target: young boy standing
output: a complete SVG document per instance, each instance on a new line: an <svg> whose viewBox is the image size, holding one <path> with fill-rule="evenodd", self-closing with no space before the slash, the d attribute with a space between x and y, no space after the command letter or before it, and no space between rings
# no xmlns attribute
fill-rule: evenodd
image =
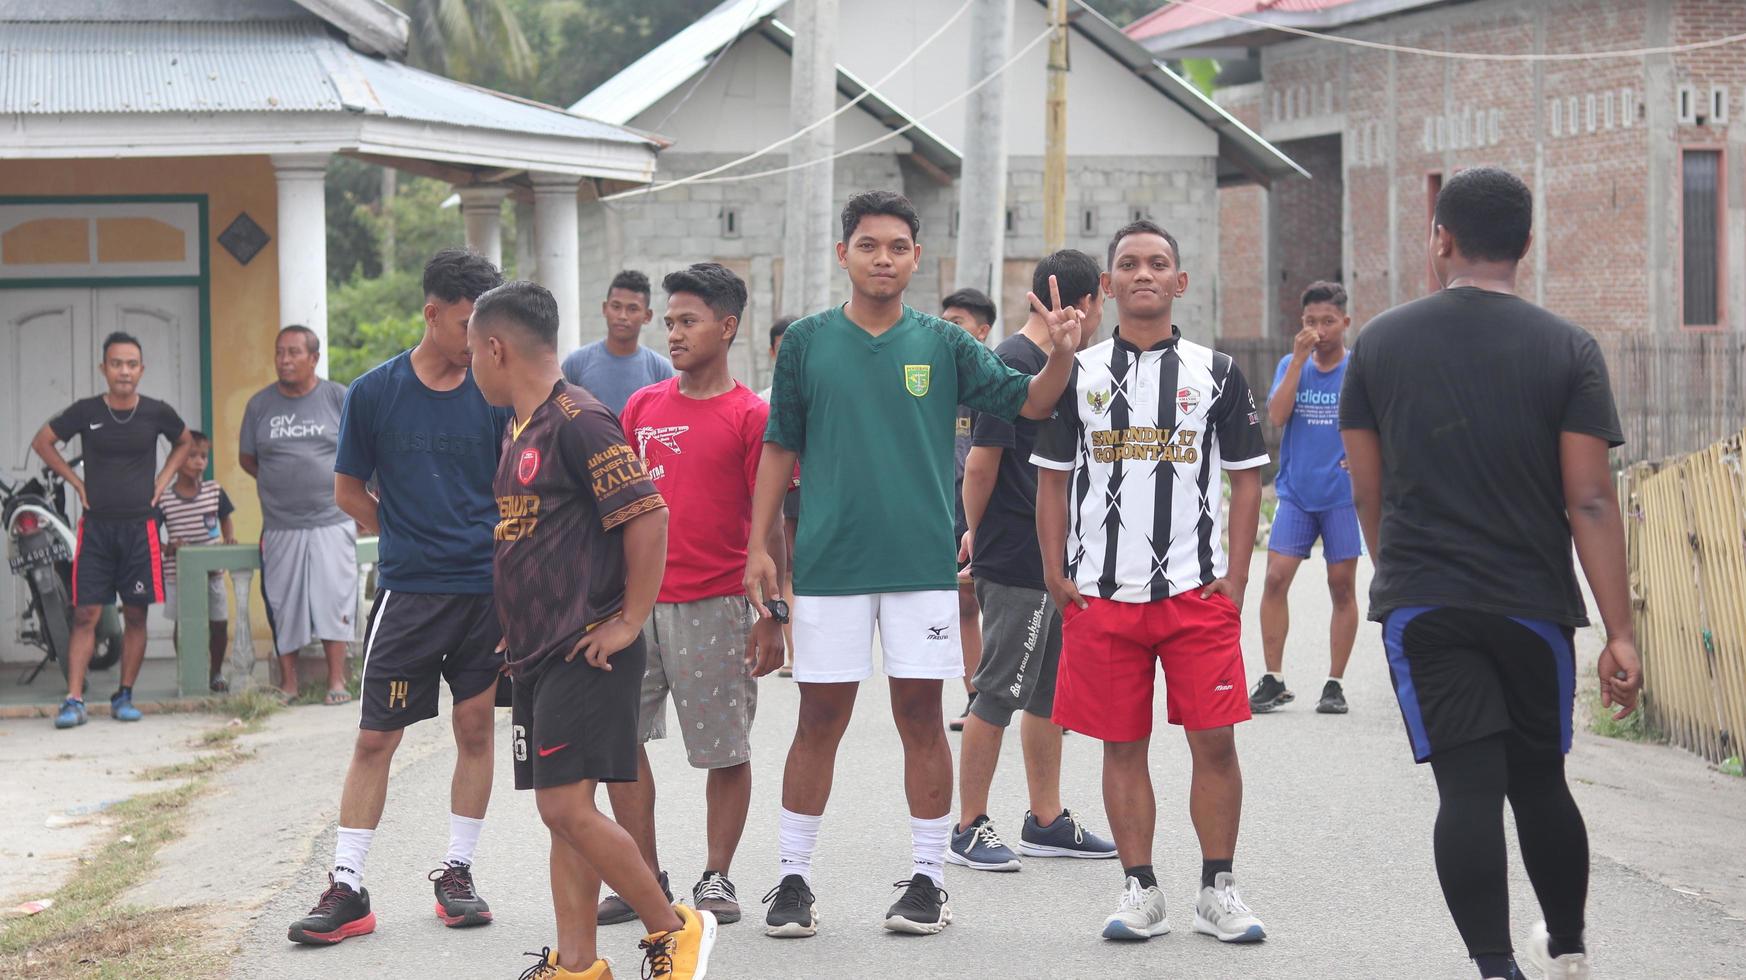
<svg viewBox="0 0 1746 980"><path fill-rule="evenodd" d="M532 282L510 282L479 297L467 329L475 377L487 402L515 409L493 484L500 518L495 530L494 592L507 648L507 669L515 679L512 727L516 788L534 790L537 808L551 835L551 881L559 941L528 974L546 980L607 980L612 970L596 953L596 905L603 878L635 910L650 932L643 941L643 978L688 980L704 975L716 928L712 913L669 904L629 835L595 808L596 784L636 780L638 704L646 657L641 628L653 609L666 561L667 510L610 410L585 390L564 381L557 357L558 312L552 293Z"/></svg>
<svg viewBox="0 0 1746 980"><path fill-rule="evenodd" d="M1185 729L1193 766L1189 808L1203 857L1194 928L1226 942L1259 942L1266 931L1237 892L1232 866L1240 819L1242 784L1233 726L1249 718L1240 641L1240 615L1259 516L1260 467L1268 460L1249 384L1229 356L1186 340L1171 319L1173 303L1188 287L1175 238L1150 220L1124 226L1111 240L1103 287L1122 315L1113 337L1082 352L1057 412L1037 438L1037 525L1047 587L1063 614L1063 643L1054 709L1057 724L1104 741L1104 799L1125 876L1125 891L1101 933L1108 939L1143 940L1170 931L1151 860L1157 805L1148 762L1156 666L1164 667L1169 721ZM1221 547L1221 469L1231 480L1230 562Z"/></svg>
<svg viewBox="0 0 1746 980"><path fill-rule="evenodd" d="M177 611L175 554L180 548L214 543L235 544L236 540L231 518L235 506L217 481L203 478L210 456L211 440L206 434L191 429L192 446L178 471L175 481L160 499L159 508L163 515L166 540L164 548L165 617L175 622ZM224 693L229 687L222 670L228 639L227 606L223 572L209 573L208 592L210 691Z"/></svg>
<svg viewBox="0 0 1746 980"><path fill-rule="evenodd" d="M732 377L726 359L748 296L743 280L718 263L700 263L666 276L668 349L678 376L634 392L621 415L622 426L650 479L670 508L665 575L644 637L648 663L642 686L640 741L666 737L666 701L670 692L691 766L707 770L708 856L703 875L691 891L695 908L712 912L725 925L741 918L736 889L727 875L747 819L751 793L750 733L757 702L757 679L782 665L783 638L776 620L757 616L744 596L743 581L752 497L769 405ZM615 818L635 839L646 863L667 882L658 862L654 824L655 785L646 750L638 749L638 780L608 786ZM629 921L636 913L615 894L600 904L600 924ZM771 555L784 552L772 524Z"/></svg>
<svg viewBox="0 0 1746 980"><path fill-rule="evenodd" d="M1293 352L1279 361L1267 405L1269 420L1283 432L1276 489L1278 504L1270 536L1268 562L1260 611L1266 672L1249 695L1252 712L1267 713L1295 699L1283 680L1283 656L1289 621L1288 593L1293 577L1319 537L1322 543L1332 603L1329 674L1316 709L1321 714L1344 714L1348 710L1341 679L1351 653L1359 620L1354 586L1361 539L1337 420L1340 389L1346 373L1347 356L1343 340L1351 322L1344 288L1336 282L1313 282L1302 295L1302 328L1295 337Z"/></svg>

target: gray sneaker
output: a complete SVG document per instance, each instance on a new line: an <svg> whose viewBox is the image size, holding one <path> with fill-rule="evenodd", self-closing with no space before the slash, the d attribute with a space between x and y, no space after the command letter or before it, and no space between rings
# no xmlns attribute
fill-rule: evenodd
<svg viewBox="0 0 1746 980"><path fill-rule="evenodd" d="M693 907L700 911L708 911L713 913L718 923L727 924L738 922L741 917L741 910L733 884L725 875L714 871L707 871L693 889Z"/></svg>
<svg viewBox="0 0 1746 980"><path fill-rule="evenodd" d="M1222 942L1233 943L1246 943L1263 941L1266 935L1264 925L1245 904L1237 890L1233 873L1218 872L1214 887L1203 887L1198 897L1193 928L1197 932L1214 936Z"/></svg>
<svg viewBox="0 0 1746 980"><path fill-rule="evenodd" d="M1550 938L1544 922L1535 923L1530 935L1527 952L1529 962L1539 969L1546 980L1589 980L1591 973L1589 960L1585 953L1569 953L1555 957L1550 954Z"/></svg>
<svg viewBox="0 0 1746 980"><path fill-rule="evenodd" d="M1090 859L1106 859L1117 857L1116 845L1085 828L1071 811L1065 810L1047 827L1042 826L1033 813L1027 811L1022 829L1019 850L1022 855L1037 857L1056 857Z"/></svg>
<svg viewBox="0 0 1746 980"><path fill-rule="evenodd" d="M1344 696L1342 684L1336 680L1330 679L1325 683L1320 699L1316 708L1317 713L1328 714L1348 714L1348 704Z"/></svg>
<svg viewBox="0 0 1746 980"><path fill-rule="evenodd" d="M637 915L625 900L615 894L610 894L598 905L597 922L601 925L610 925L630 922L637 919ZM672 903L673 897L670 889L668 874L664 871L659 874L659 882L668 902Z"/></svg>
<svg viewBox="0 0 1746 980"><path fill-rule="evenodd" d="M948 863L983 871L1014 872L1021 870L1022 866L1018 857L1001 839L987 815L977 817L970 827L962 830L954 829L946 857Z"/></svg>
<svg viewBox="0 0 1746 980"><path fill-rule="evenodd" d="M1102 931L1102 938L1116 940L1143 940L1167 934L1170 930L1166 915L1165 899L1158 886L1142 887L1138 878L1128 877L1116 911L1107 918Z"/></svg>

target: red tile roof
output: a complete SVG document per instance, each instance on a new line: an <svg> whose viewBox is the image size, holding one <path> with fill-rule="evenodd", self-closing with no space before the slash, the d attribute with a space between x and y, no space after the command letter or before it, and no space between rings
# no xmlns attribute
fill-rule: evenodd
<svg viewBox="0 0 1746 980"><path fill-rule="evenodd" d="M1170 3L1130 24L1124 31L1133 39L1140 40L1196 26L1219 19L1221 14L1236 14L1246 16L1276 11L1313 12L1342 6L1354 0L1193 0L1193 6L1186 3Z"/></svg>

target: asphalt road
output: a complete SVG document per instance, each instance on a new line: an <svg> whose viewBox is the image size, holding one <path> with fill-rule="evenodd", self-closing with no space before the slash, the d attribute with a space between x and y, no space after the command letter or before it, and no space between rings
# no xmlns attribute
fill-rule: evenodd
<svg viewBox="0 0 1746 980"><path fill-rule="evenodd" d="M790 681L766 679L754 741L756 775L751 819L733 875L748 917L723 929L709 976L723 978L944 978L1010 976L1475 977L1445 909L1433 870L1430 834L1436 799L1429 769L1412 765L1375 627L1364 625L1348 677L1349 716L1316 716L1312 707L1325 673L1326 603L1319 562L1311 561L1294 588L1295 626L1286 668L1298 702L1238 728L1247 794L1236 869L1245 896L1270 930L1265 944L1232 948L1190 931L1200 858L1187 817L1188 755L1180 733L1165 726L1161 696L1152 758L1161 811L1156 863L1177 932L1142 944L1114 944L1098 938L1102 919L1114 906L1122 880L1117 863L1028 859L1022 874L989 874L950 866L946 878L957 923L937 937L898 937L879 928L895 880L908 877L909 837L901 786L901 756L882 683L864 684L820 841L814 875L823 929L816 939L784 942L762 936L759 897L775 883L779 769L792 733L798 695ZM489 928L451 932L434 919L427 873L444 853L450 755L441 751L398 770L366 874L379 922L377 933L326 950L287 944L284 926L305 912L323 886L333 841L332 824L320 832L303 875L271 900L243 940L234 977L515 977L552 938L544 832L529 795L512 792L505 720L500 720L497 792L477 857L476 877L497 918ZM1721 905L1667 884L1656 869L1621 863L1597 845L1590 891L1589 938L1598 977L1746 977L1746 924ZM690 889L703 861L702 773L688 769L677 737L652 745L663 856L677 888ZM1072 735L1065 746L1063 798L1102 830L1099 743ZM997 826L1015 837L1026 804L1016 732L1007 745L993 793ZM604 928L601 951L617 962L619 978L638 976L638 926ZM1539 917L1518 858L1512 857L1512 919L1518 937ZM1250 677L1259 671L1259 555L1245 618ZM1607 827L1606 794L1582 789L1591 828ZM1573 768L1584 754L1609 751L1592 737L1579 737ZM1736 849L1713 860L1740 866L1746 852ZM948 690L947 707L955 713L962 699Z"/></svg>

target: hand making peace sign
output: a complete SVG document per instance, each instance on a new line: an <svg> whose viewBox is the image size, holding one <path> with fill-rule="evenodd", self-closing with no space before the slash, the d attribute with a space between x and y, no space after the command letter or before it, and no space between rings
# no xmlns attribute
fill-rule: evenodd
<svg viewBox="0 0 1746 980"><path fill-rule="evenodd" d="M1048 280L1051 300L1050 306L1046 307L1034 292L1026 293L1030 304L1043 318L1048 327L1050 339L1057 350L1063 350L1069 355L1076 351L1080 342L1082 326L1082 313L1078 308L1070 305L1063 309L1056 275L1051 275Z"/></svg>

